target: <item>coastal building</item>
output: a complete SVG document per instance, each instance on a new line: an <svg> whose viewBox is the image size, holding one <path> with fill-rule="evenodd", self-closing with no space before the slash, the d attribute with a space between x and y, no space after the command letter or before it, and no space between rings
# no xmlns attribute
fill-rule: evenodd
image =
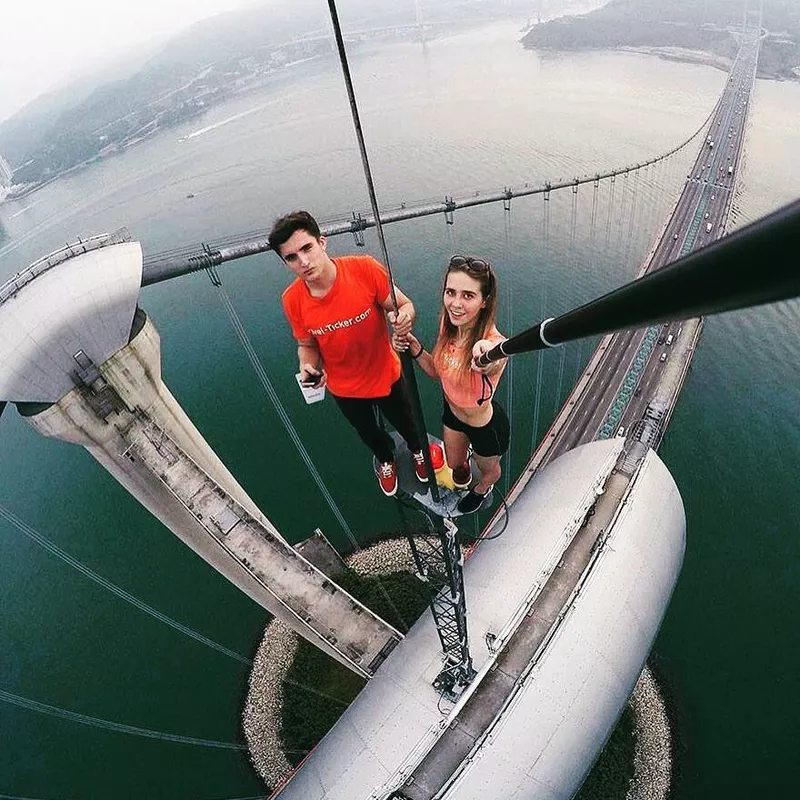
<svg viewBox="0 0 800 800"><path fill-rule="evenodd" d="M14 171L9 163L0 154L0 188L11 186L14 175Z"/></svg>
<svg viewBox="0 0 800 800"><path fill-rule="evenodd" d="M12 184L13 170L4 157L0 154L0 188L4 187L8 187Z"/></svg>

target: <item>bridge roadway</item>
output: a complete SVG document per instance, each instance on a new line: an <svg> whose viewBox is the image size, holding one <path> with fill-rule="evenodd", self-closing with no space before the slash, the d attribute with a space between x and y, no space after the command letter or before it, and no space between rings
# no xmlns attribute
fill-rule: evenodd
<svg viewBox="0 0 800 800"><path fill-rule="evenodd" d="M586 442L629 432L630 426L642 418L648 405L656 400L665 407L660 433L662 437L681 389L702 328L702 320L689 320L604 336L558 415L510 495L512 501L534 472L553 458ZM757 34L753 31L744 38L703 142L672 213L659 234L637 277L658 269L683 256L710 243L724 234L735 186L737 168L740 160L748 103L755 76L758 48Z"/></svg>

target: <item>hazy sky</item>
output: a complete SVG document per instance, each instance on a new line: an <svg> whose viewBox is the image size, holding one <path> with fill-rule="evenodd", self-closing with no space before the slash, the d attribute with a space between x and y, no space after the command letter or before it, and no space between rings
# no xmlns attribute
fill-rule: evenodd
<svg viewBox="0 0 800 800"><path fill-rule="evenodd" d="M199 19L239 7L282 0L2 0L2 38L0 42L0 120L7 118L36 96L56 86L66 78L100 60L104 60L139 43L174 32Z"/></svg>

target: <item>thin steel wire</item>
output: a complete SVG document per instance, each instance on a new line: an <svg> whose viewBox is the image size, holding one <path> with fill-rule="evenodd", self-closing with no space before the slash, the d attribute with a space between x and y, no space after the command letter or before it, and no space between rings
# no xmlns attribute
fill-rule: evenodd
<svg viewBox="0 0 800 800"><path fill-rule="evenodd" d="M191 638L245 665L252 666L252 661L175 620L142 601L97 573L61 549L19 518L0 503L0 515L22 533L62 561L108 591L152 617Z"/></svg>
<svg viewBox="0 0 800 800"><path fill-rule="evenodd" d="M42 714L112 731L165 741L222 749L241 751L246 750L246 746L238 743L217 741L164 732L151 729L134 726L76 712L56 706L44 703L0 689L0 701Z"/></svg>
<svg viewBox="0 0 800 800"><path fill-rule="evenodd" d="M534 410L532 428L530 452L534 452L538 443L538 436L543 388L544 352L536 353L536 376L534 382ZM549 253L550 243L549 221L550 211L550 204L549 195L545 194L543 198L542 227L542 258L546 258ZM544 320L547 310L547 270L541 270L541 292L540 315Z"/></svg>
<svg viewBox="0 0 800 800"><path fill-rule="evenodd" d="M504 484L504 494L507 495L509 491L512 466L512 449L514 441L514 359L509 359L505 370L506 388L506 405L509 421L509 443L505 458L505 466L503 470ZM512 272L511 245L510 231L511 225L511 211L509 206L504 212L504 231L505 235L504 246L505 270L504 280L506 289L505 294L506 313L505 318L507 332L514 330Z"/></svg>

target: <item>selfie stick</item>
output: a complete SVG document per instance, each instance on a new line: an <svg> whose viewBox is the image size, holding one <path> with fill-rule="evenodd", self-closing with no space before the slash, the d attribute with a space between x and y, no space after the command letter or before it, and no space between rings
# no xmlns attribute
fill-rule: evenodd
<svg viewBox="0 0 800 800"><path fill-rule="evenodd" d="M800 199L744 228L667 266L619 288L559 317L546 319L494 347L475 360L480 367L510 355L543 349L585 337L675 320L680 320L776 302L800 296Z"/></svg>

